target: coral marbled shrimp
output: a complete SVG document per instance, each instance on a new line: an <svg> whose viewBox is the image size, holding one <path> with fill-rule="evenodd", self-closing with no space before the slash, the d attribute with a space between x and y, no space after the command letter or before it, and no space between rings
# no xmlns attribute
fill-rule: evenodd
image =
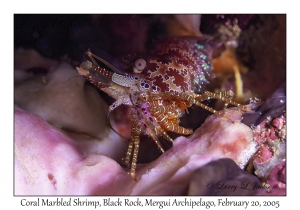
<svg viewBox="0 0 300 210"><path fill-rule="evenodd" d="M96 86L116 100L109 108L109 113L122 104L127 105L131 107L131 117L132 123L131 138L125 160L125 164L130 168L130 175L136 181L135 173L141 133L151 136L161 151L165 152L158 138L163 137L173 143L173 139L166 133L169 131L184 135L188 135L194 132L179 125L179 118L194 104L211 112L219 115L231 121L228 117L200 102L214 98L225 101L225 107L229 104L235 105L246 111L252 112L249 108L232 101L233 91L225 91L217 93L205 92L202 94L195 94L201 90L206 82L206 78L210 71L211 50L206 38L184 37L174 37L165 39L160 41L147 57L138 57L130 63L133 74L121 74L113 65L89 51L86 53L92 61L85 61L77 68L78 72ZM114 71L112 72L98 65L95 58Z"/></svg>

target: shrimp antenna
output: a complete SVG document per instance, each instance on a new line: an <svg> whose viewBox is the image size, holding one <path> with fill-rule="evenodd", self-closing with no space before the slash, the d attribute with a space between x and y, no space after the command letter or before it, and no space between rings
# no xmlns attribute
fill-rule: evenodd
<svg viewBox="0 0 300 210"><path fill-rule="evenodd" d="M94 54L90 51L90 48L86 53L94 64L99 66L95 59L93 58L95 58L100 61L112 70L117 73L121 73L120 74L122 73L114 66L110 63L104 59ZM102 53L104 53L103 51Z"/></svg>
<svg viewBox="0 0 300 210"><path fill-rule="evenodd" d="M68 81L77 77L83 78L82 77L81 75L76 75L78 76L74 76L66 80L65 82L69 82Z"/></svg>

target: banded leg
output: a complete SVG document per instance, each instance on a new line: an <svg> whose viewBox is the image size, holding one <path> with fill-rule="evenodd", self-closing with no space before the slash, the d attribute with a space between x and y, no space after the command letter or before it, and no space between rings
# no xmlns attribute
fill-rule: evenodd
<svg viewBox="0 0 300 210"><path fill-rule="evenodd" d="M173 139L166 134L162 128L154 118L151 112L150 111L148 106L144 106L144 108L142 104L142 109L140 110L138 110L139 115L142 116L145 128L147 131L146 133L150 135L153 139L161 151L164 152L162 146L156 136L161 135L162 135L171 142L173 142ZM134 112L136 110L133 110L133 114ZM138 117L137 120L139 119Z"/></svg>
<svg viewBox="0 0 300 210"><path fill-rule="evenodd" d="M210 100L208 99L214 98L222 100L229 99L233 99L231 98L235 95L234 94L231 90L227 91L222 91L217 93L213 93L208 91L205 91L204 94L196 94L195 99L199 101L200 102L206 100Z"/></svg>
<svg viewBox="0 0 300 210"><path fill-rule="evenodd" d="M230 118L223 114L203 104L197 101L193 98L193 96L188 95L184 93L180 93L180 97L184 98L182 99L189 101L187 102L192 102L192 103L197 105L198 106L215 114L219 114L218 115L223 117L234 123L234 121L230 119Z"/></svg>
<svg viewBox="0 0 300 210"><path fill-rule="evenodd" d="M159 124L154 120L152 115L151 114L148 110L148 108L142 108L142 109L138 111L140 115L144 118L144 126L146 130L146 133L149 134L157 145L160 150L161 150L163 154L164 152L163 148L158 139L156 136L158 135L158 131L160 128Z"/></svg>
<svg viewBox="0 0 300 210"><path fill-rule="evenodd" d="M161 135L166 138L166 139L172 143L173 143L173 139L165 132L163 128L162 129L160 125L159 125L154 127L154 132L155 130L156 135Z"/></svg>
<svg viewBox="0 0 300 210"><path fill-rule="evenodd" d="M131 133L131 141L133 144L133 154L131 164L130 174L132 178L136 181L138 180L135 177L135 171L136 167L137 159L139 148L140 135L141 131L135 123L133 123Z"/></svg>
<svg viewBox="0 0 300 210"><path fill-rule="evenodd" d="M221 100L227 103L227 104L231 104L240 108L244 110L250 112L254 112L251 109L246 106L240 104L232 100L233 95L234 95L232 91L230 90L228 91L223 91L218 93L214 93L206 91L204 94L210 98L220 99Z"/></svg>
<svg viewBox="0 0 300 210"><path fill-rule="evenodd" d="M131 139L130 143L129 143L126 155L125 162L126 165L129 169L130 167L130 163L132 152L134 141Z"/></svg>
<svg viewBox="0 0 300 210"><path fill-rule="evenodd" d="M178 122L179 115L177 114L174 106L167 106L165 107L161 105L156 106L158 107L151 107L150 109L151 113L157 120L164 129L170 131L180 134L187 135L191 134L193 131L190 130L183 127L179 126L179 120ZM171 113L173 114L168 114Z"/></svg>
<svg viewBox="0 0 300 210"><path fill-rule="evenodd" d="M231 100L233 96L234 95L232 91L231 90L229 91L222 91L218 93L212 93L207 91L203 94L197 95L195 96L195 100L199 101L200 102L206 100L208 100L212 98L219 99L223 101L225 101L225 103L223 109L226 109L229 103L228 104L228 100ZM226 101L224 100L229 99Z"/></svg>
<svg viewBox="0 0 300 210"><path fill-rule="evenodd" d="M225 91L219 92L220 97L223 98L230 100L231 100L234 95L234 94L230 89L229 91ZM231 104L227 101L225 101L222 99L220 99L224 101L225 103L223 109L226 109L229 104Z"/></svg>
<svg viewBox="0 0 300 210"><path fill-rule="evenodd" d="M161 144L155 134L151 133L150 134L150 135L157 145L159 149L160 149L163 154L164 152L164 150Z"/></svg>
<svg viewBox="0 0 300 210"><path fill-rule="evenodd" d="M170 120L165 120L160 123L163 128L169 131L171 131L179 134L188 135L192 133L193 133L193 131L189 129L187 129L183 127L179 126L177 122Z"/></svg>
<svg viewBox="0 0 300 210"><path fill-rule="evenodd" d="M173 140L163 129L159 129L159 134L160 134L168 140L173 143L174 141Z"/></svg>
<svg viewBox="0 0 300 210"><path fill-rule="evenodd" d="M134 146L134 140L135 139L131 138L129 143L125 159L125 163L128 168L130 168L130 165L132 157L132 153ZM133 128L137 127L136 126L136 116L135 112L131 112L130 114L131 116L132 124L131 133L131 137L132 137Z"/></svg>

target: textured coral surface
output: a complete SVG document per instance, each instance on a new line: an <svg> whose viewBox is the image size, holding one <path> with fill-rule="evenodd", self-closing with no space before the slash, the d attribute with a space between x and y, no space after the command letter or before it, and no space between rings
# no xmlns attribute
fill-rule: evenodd
<svg viewBox="0 0 300 210"><path fill-rule="evenodd" d="M228 110L227 115L238 120L235 124L226 119L215 116L209 117L201 128L188 138L180 137L176 139L173 147L151 163L138 165L137 173L138 181L134 182L126 171L114 160L104 155L84 155L79 146L75 143L59 129L55 128L42 120L39 116L28 113L15 106L15 194L20 195L139 195L186 195L190 175L197 169L211 161L221 158L230 158L236 161L240 167L244 166L255 150L255 143L253 142L251 129L238 121L242 113L237 110ZM195 192L190 194L203 194ZM220 179L225 178L221 175Z"/></svg>

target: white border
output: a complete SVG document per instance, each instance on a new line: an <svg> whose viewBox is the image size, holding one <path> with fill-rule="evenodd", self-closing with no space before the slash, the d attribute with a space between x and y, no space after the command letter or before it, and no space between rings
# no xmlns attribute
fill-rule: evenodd
<svg viewBox="0 0 300 210"><path fill-rule="evenodd" d="M288 131L287 154L287 197L231 197L231 199L238 200L256 200L260 201L267 200L279 200L281 205L279 209L289 206L297 206L298 196L299 182L296 178L299 167L298 144L299 140L296 133L298 124L296 121L300 113L295 109L300 107L297 98L299 97L298 86L300 77L298 77L299 68L299 64L295 62L299 61L299 34L298 30L299 26L297 6L292 2L282 1L279 5L273 1L250 1L246 2L238 1L187 1L161 1L154 0L146 2L136 1L105 1L101 0L95 1L37 1L28 0L24 1L16 1L6 2L2 4L1 15L1 63L1 95L3 99L1 103L1 148L0 167L1 165L0 204L1 209L21 209L20 201L23 197L13 197L13 94L13 14L16 13L146 13L150 14L155 13L251 13L287 13L287 94L288 98L287 109ZM211 200L223 199L226 197L204 197ZM88 197L88 199L94 200L98 197ZM161 197L165 200L175 197ZM64 209L74 209L74 207L64 207ZM152 197L158 200L159 197ZM27 209L32 209L32 207L27 207Z"/></svg>

